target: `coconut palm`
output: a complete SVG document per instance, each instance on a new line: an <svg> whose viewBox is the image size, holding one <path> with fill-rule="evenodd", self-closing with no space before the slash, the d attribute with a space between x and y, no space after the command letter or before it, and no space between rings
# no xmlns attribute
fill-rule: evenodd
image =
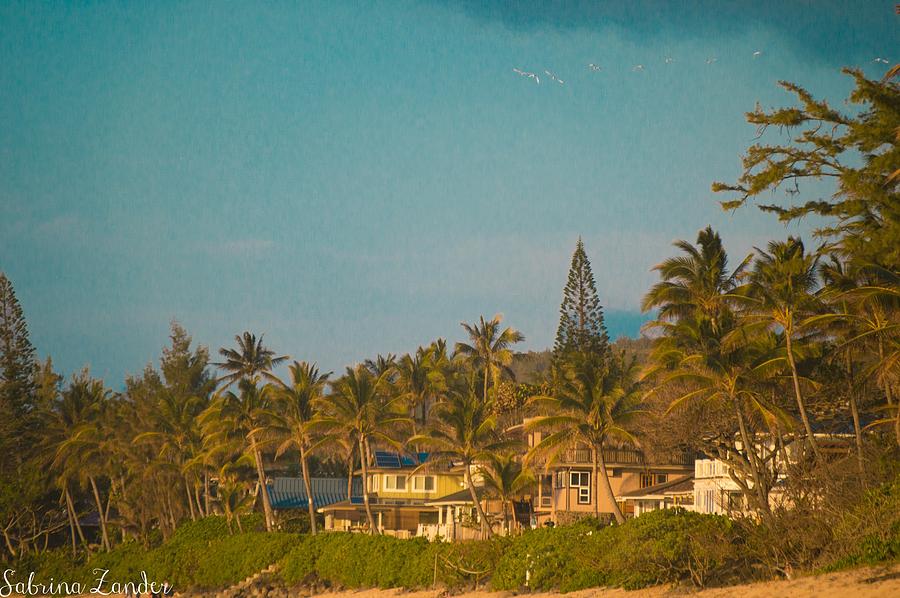
<svg viewBox="0 0 900 598"><path fill-rule="evenodd" d="M509 514L513 508L512 503L515 498L534 485L535 479L531 472L523 466L521 462L514 453L490 455L487 461L479 465L479 472L483 480L484 486L487 491L501 501L503 510L504 529L507 533L511 532Z"/></svg>
<svg viewBox="0 0 900 598"><path fill-rule="evenodd" d="M111 394L100 380L92 379L86 370L76 375L53 410L51 428L48 438L52 444L53 453L51 468L56 471L65 494L70 516L76 520L74 525L81 532L74 509L74 504L69 493L70 482L86 483L90 486L98 513L102 546L107 551L111 550L106 514L100 495L97 479L106 468L104 413Z"/></svg>
<svg viewBox="0 0 900 598"><path fill-rule="evenodd" d="M375 442L398 448L402 446L395 438L401 429L413 425L406 411L405 401L391 392L389 378L393 370L387 370L376 376L367 367L359 366L355 368L347 368L345 375L332 383L332 393L325 402L324 414L317 425L334 433L340 433L355 438L361 464L363 500L370 532L374 534L379 533L370 505L368 470L368 447Z"/></svg>
<svg viewBox="0 0 900 598"><path fill-rule="evenodd" d="M482 535L494 536L476 492L471 471L480 464L489 462L497 453L518 446L515 441L503 439L498 431L492 401L486 401L477 396L472 379L464 389L453 391L433 408L431 421L425 432L409 439L409 443L429 451L428 466L462 466L464 470L464 479L480 518Z"/></svg>
<svg viewBox="0 0 900 598"><path fill-rule="evenodd" d="M818 257L806 252L803 243L799 238L789 237L786 242L770 241L766 252L757 248L757 255L749 282L741 290L747 299L743 316L744 326L751 328L756 325L762 325L772 329L782 331L786 349L785 356L790 372L797 406L810 447L818 460L822 459L810 422L801 386L797 363L797 343L805 340L799 336L806 331L802 325L803 320L820 312L822 308L821 301L815 295L818 285Z"/></svg>
<svg viewBox="0 0 900 598"><path fill-rule="evenodd" d="M719 235L708 226L698 233L696 247L683 239L674 243L684 254L666 260L654 267L662 280L654 285L645 296L642 303L642 311L658 309L658 320L650 326L661 328L671 336L676 323L687 318L703 323L709 330L711 336L720 336L722 330L728 327L732 302L731 293L738 285L739 280L753 256L748 256L732 271L728 272L728 257ZM702 337L683 339L695 343L704 341Z"/></svg>
<svg viewBox="0 0 900 598"><path fill-rule="evenodd" d="M482 370L484 378L482 399L487 401L490 382L493 381L496 386L502 374L514 377L509 367L512 362L513 353L510 347L514 344L525 340L524 335L510 326L501 331L502 315L499 314L487 322L482 315L477 324L460 323L469 336L469 343L458 342L455 347L455 354L467 359L475 370Z"/></svg>
<svg viewBox="0 0 900 598"><path fill-rule="evenodd" d="M316 364L295 361L289 367L290 383L281 382L272 387L276 404L275 415L273 421L274 433L283 440L276 452L276 458L289 449L298 449L302 474L307 495L311 534L315 535L317 531L314 502L309 471L309 455L328 438L318 438L313 428L321 407L325 388L331 372L320 374Z"/></svg>
<svg viewBox="0 0 900 598"><path fill-rule="evenodd" d="M446 390L446 383L440 367L436 367L433 347L424 348L420 346L414 355L404 355L395 366L397 387L413 409L419 423L424 424L427 419L429 404L429 400L437 397L442 391ZM416 412L420 410L421 416Z"/></svg>
<svg viewBox="0 0 900 598"><path fill-rule="evenodd" d="M579 444L587 446L591 452L595 516L599 518L599 494L601 490L613 509L613 513L618 523L623 523L625 519L616 501L610 483L603 452L610 442L619 441L637 445L637 440L630 430L636 418L645 411L637 379L638 370L635 362L617 356L606 366L600 366L586 357L576 358L573 364L566 368L563 379L553 396L539 395L530 399L529 404L547 414L532 420L526 425L526 430L544 430L548 434L529 452L529 457L545 455L549 463L557 460L561 454Z"/></svg>
<svg viewBox="0 0 900 598"><path fill-rule="evenodd" d="M691 401L720 405L730 410L738 425L740 448L733 451L729 462L752 479L752 487L736 480L750 503L755 505L765 517L770 514L768 492L774 482L771 471L765 467L764 459L760 456L752 423L758 420L771 429L791 428L791 418L773 402L766 400L764 392L770 382L781 370L784 354L780 339L773 333L748 335L742 328L736 327L717 343L718 348L716 352L699 353L679 348L669 339L663 339L654 349L650 361L658 365L645 371L645 379L660 373L658 384L648 395L666 386L682 388L682 392L671 401L668 413ZM688 326L687 320L680 325Z"/></svg>
<svg viewBox="0 0 900 598"><path fill-rule="evenodd" d="M277 382L271 370L287 360L289 356L275 356L275 353L263 345L263 335L258 338L252 333L246 331L241 335L235 335L237 345L236 349L220 348L219 352L225 361L212 364L223 369L229 373L217 379L219 383L225 382L225 388L242 379L246 379L256 384L261 376L271 381Z"/></svg>
<svg viewBox="0 0 900 598"><path fill-rule="evenodd" d="M239 384L239 394L229 391L217 393L209 406L200 417L206 448L223 454L248 454L253 460L257 474L258 490L262 500L267 531L271 531L274 524L274 516L267 489L262 450L267 440L266 436L267 428L274 418L271 393L267 388L259 389L248 379L240 379Z"/></svg>
<svg viewBox="0 0 900 598"><path fill-rule="evenodd" d="M191 470L196 471L193 461L202 449L202 439L197 419L208 405L202 397L190 396L183 401L172 392L163 391L152 413L151 430L140 433L133 438L134 443L146 442L152 444L156 452L157 459L173 465L183 484L191 519L196 521L198 509L203 514L202 506L198 501L195 509L195 491L198 484Z"/></svg>

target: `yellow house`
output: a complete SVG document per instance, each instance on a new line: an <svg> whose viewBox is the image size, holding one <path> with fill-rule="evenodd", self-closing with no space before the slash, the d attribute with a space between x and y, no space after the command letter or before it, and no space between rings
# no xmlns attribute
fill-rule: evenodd
<svg viewBox="0 0 900 598"><path fill-rule="evenodd" d="M428 453L402 454L385 451L374 451L374 464L369 467L367 484L371 509L379 530L386 534L401 537L424 535L423 529L442 523L445 513L434 502L448 496L454 495L465 489L463 467L432 467L427 464ZM325 516L325 530L357 531L367 529L368 525L362 496L353 496L350 501L342 501L319 509Z"/></svg>

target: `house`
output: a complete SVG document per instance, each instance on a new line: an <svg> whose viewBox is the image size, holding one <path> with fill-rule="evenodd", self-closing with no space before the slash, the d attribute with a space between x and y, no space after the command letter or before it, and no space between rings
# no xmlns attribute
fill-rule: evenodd
<svg viewBox="0 0 900 598"><path fill-rule="evenodd" d="M732 479L730 466L720 459L703 458L695 461L693 510L700 513L734 515L752 515L744 495L737 483ZM757 444L759 448L772 457L775 474L774 483L769 493L768 499L771 507L790 506L784 494L784 484L787 478L787 472L791 464L811 457L804 439L794 439L780 449L769 438ZM821 452L826 460L832 461L847 458L852 454L852 445L853 437L849 434L815 433L815 437Z"/></svg>
<svg viewBox="0 0 900 598"><path fill-rule="evenodd" d="M428 466L428 453L406 454L384 451L375 451L373 463L368 469L369 504L378 527L385 534L400 537L409 537L427 534L423 531L430 526L445 526L456 522L461 526L474 508L474 503L460 494L466 487L464 479L464 470L461 466L447 467ZM360 531L368 527L362 496L352 496L350 500L343 500L320 508L318 512L325 513L325 530ZM456 495L461 495L449 502L440 500ZM436 528L429 533L433 536L439 535Z"/></svg>
<svg viewBox="0 0 900 598"><path fill-rule="evenodd" d="M555 524L564 524L579 518L593 515L597 500L600 513L609 516L613 513L613 506L593 477L591 451L589 447L580 445L572 447L560 454L553 463L534 465L539 474L536 495L532 497L536 525L543 525L551 521ZM623 494L660 485L691 475L694 469L693 455L686 453L675 453L650 461L646 460L643 452L633 447L603 449L603 457L613 494L623 513L633 514L634 501L627 501ZM528 446L533 447L541 441L541 432L536 431L526 434Z"/></svg>
<svg viewBox="0 0 900 598"><path fill-rule="evenodd" d="M673 477L665 482L648 487L626 492L617 496L617 499L624 501L627 508L636 517L647 512L676 507L682 507L693 511L694 499L694 475L687 476Z"/></svg>

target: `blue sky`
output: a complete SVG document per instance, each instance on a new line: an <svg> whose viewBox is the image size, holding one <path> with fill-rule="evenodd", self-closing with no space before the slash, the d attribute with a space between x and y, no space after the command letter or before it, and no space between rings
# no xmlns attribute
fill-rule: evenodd
<svg viewBox="0 0 900 598"><path fill-rule="evenodd" d="M655 278L650 268L671 253L670 243L710 223L721 231L735 258L768 239L808 230L808 224L788 229L753 209L724 214L709 189L713 180L733 181L740 173L740 155L756 136L742 115L756 104L780 106L792 100L776 83L787 78L840 105L851 87L839 67L857 65L874 77L884 70L873 58L897 59L899 21L892 2L624 3L422 2L0 3L0 267L12 280L25 310L34 344L66 374L87 364L114 387L159 355L173 317L214 351L245 329L264 334L272 349L337 370L380 352L406 352L439 336L459 341L459 322L499 312L528 337L522 348L541 349L551 345L571 252L579 234L584 238L613 335L637 333L639 299ZM514 68L537 72L541 85L515 74ZM545 68L566 81L562 86L543 76Z"/></svg>

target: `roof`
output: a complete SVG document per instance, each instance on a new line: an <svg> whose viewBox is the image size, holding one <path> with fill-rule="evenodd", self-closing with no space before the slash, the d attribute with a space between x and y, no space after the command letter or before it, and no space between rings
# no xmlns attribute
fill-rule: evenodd
<svg viewBox="0 0 900 598"><path fill-rule="evenodd" d="M416 467L424 463L428 458L428 453L422 452L419 453L405 454L387 451L380 451L376 450L374 453L375 461L375 467L389 469L397 469L409 467Z"/></svg>
<svg viewBox="0 0 900 598"><path fill-rule="evenodd" d="M436 506L440 505L461 504L473 504L470 491L468 489L464 489L457 492L442 497L426 501L426 505L432 505ZM480 501L486 492L484 488L480 486L475 487L476 495Z"/></svg>
<svg viewBox="0 0 900 598"><path fill-rule="evenodd" d="M655 496L681 494L692 492L694 484L694 475L689 475L673 479L663 483L619 494L619 498L635 498L649 496Z"/></svg>
<svg viewBox="0 0 900 598"><path fill-rule="evenodd" d="M307 508L308 500L304 482L302 478L275 477L271 485L267 485L272 508L277 510L282 509ZM345 500L347 495L347 478L312 478L310 482L313 496L314 507L319 508ZM353 478L351 496L362 493L362 479Z"/></svg>
<svg viewBox="0 0 900 598"><path fill-rule="evenodd" d="M380 512L410 509L418 511L426 510L430 510L431 505L424 502L407 504L402 502L392 502L388 503L379 501L376 497L370 496L370 509L374 512ZM364 505L362 497L353 496L350 501L346 500L342 500L318 509L319 512L327 512L343 510L363 511Z"/></svg>

